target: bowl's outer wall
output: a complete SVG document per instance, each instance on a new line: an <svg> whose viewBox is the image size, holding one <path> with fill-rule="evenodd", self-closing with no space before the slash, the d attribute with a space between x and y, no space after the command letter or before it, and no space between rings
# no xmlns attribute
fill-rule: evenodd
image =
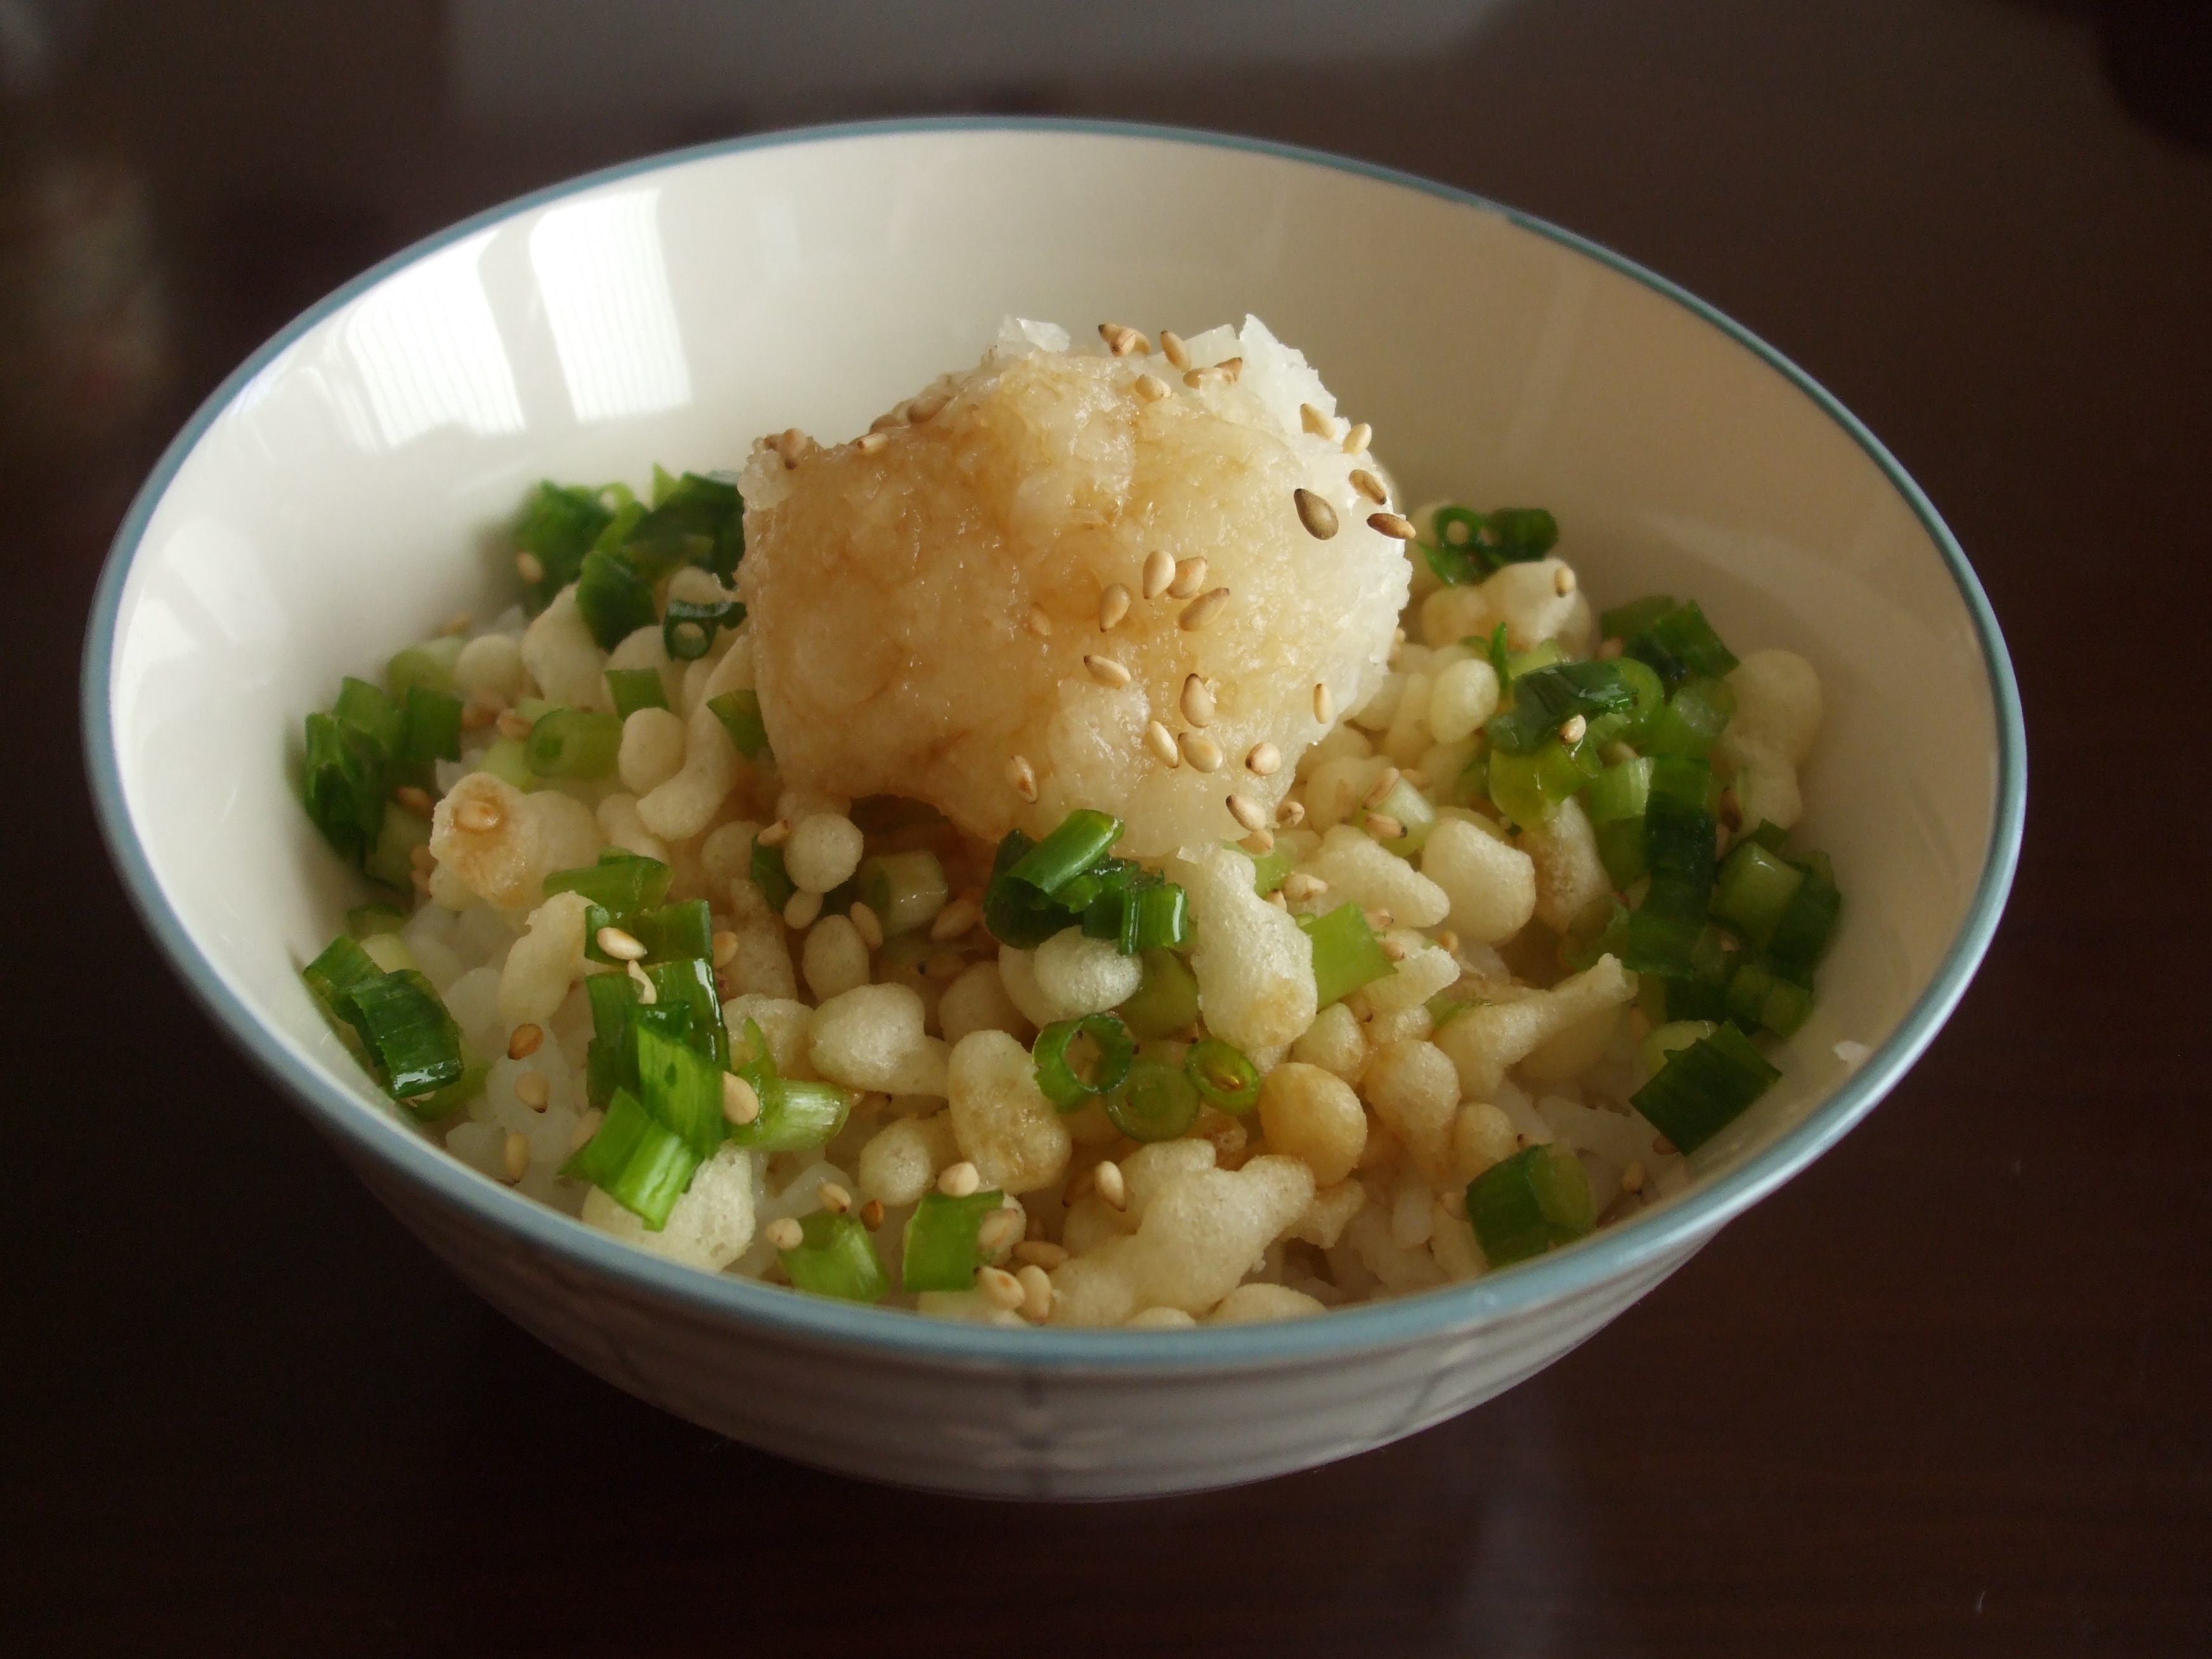
<svg viewBox="0 0 2212 1659"><path fill-rule="evenodd" d="M1043 1392L1041 1422L1090 1420L1088 1399L1163 1368L1189 1377L1261 1364L1305 1377L1301 1430L1187 1481L1146 1449L1175 1419L1129 1422L1112 1472L1046 1460L1066 1492L1218 1483L1352 1450L1480 1399L1555 1356L1850 1127L1927 1042L1978 963L2008 885L2025 787L2017 697L1987 604L1939 521L1877 445L1796 372L1652 277L1451 191L1262 147L1136 132L938 124L736 145L550 192L434 240L313 311L218 393L162 463L118 537L87 653L88 741L102 817L136 900L197 993L485 1293L568 1353L698 1420L814 1462L929 1484L1018 1489L982 1449L965 1465L917 1450L884 1400L854 1445L818 1407L857 1346L875 1364ZM834 1306L647 1261L433 1152L367 1085L314 1012L296 976L354 895L291 797L299 716L441 616L509 602L499 529L537 477L643 479L652 466L733 467L757 434L793 424L834 441L947 367L973 361L1006 313L1198 329L1250 309L1306 350L1353 417L1370 420L1406 493L1553 505L1590 591L1613 599L1661 587L1699 596L1731 641L1801 649L1820 668L1829 702L1805 829L1835 855L1850 909L1784 1083L1712 1149L1692 1194L1586 1246L1472 1286L1295 1326L1156 1337L987 1331ZM774 1376L690 1369L774 1342ZM1383 1380L1463 1351L1480 1357L1465 1376ZM1158 210L1144 236L1095 203L1142 200ZM486 1266L493 1243L537 1262L536 1278ZM1833 1052L1844 1038L1875 1050L1857 1069Z"/></svg>

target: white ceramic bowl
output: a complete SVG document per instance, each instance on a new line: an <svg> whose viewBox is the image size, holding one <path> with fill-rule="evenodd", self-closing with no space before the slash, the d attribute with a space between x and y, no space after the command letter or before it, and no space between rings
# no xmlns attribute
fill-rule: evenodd
<svg viewBox="0 0 2212 1659"><path fill-rule="evenodd" d="M1321 1463L1406 1436L1510 1388L1596 1330L1867 1113L1931 1038L1979 963L2012 876L2025 797L2021 714L1996 625L1964 556L1920 493L1868 433L1807 377L1706 306L1602 249L1458 191L1338 159L1204 136L1081 125L932 122L786 134L624 167L499 208L402 253L312 308L240 367L177 438L117 537L92 620L83 684L90 769L112 848L149 926L198 996L401 1217L498 1308L596 1373L695 1422L812 1464L915 1486L1006 1495L1126 1496L1221 1485ZM756 434L791 426L842 438L941 370L973 362L1003 314L1197 329L1253 311L1309 354L1413 495L1548 504L1593 593L1694 593L1738 647L1786 645L1818 664L1829 712L1808 785L1809 841L1831 849L1848 897L1815 1016L1790 1043L1785 1080L1717 1145L1686 1195L1571 1249L1464 1285L1297 1322L1163 1334L981 1329L848 1305L660 1263L484 1179L405 1126L322 1025L298 978L356 896L295 804L284 760L302 714L448 614L508 603L496 531L538 477L643 480L651 466L735 466Z"/></svg>

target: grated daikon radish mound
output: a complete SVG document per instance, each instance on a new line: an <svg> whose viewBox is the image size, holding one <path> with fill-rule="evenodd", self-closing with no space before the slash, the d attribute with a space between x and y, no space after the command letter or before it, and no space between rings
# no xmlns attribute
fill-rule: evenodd
<svg viewBox="0 0 2212 1659"><path fill-rule="evenodd" d="M1042 837L1075 807L1103 808L1127 820L1124 854L1148 857L1244 834L1227 801L1273 816L1303 751L1381 685L1411 572L1404 545L1368 526L1379 505L1353 487L1354 469L1382 475L1365 453L1347 453L1334 398L1302 356L1250 318L1188 343L1198 386L1164 357L1068 352L1062 330L1012 320L975 370L943 378L861 440L830 448L763 441L744 471L746 554L738 573L750 618L763 715L779 769L788 783L846 797L891 793L932 805L970 834L994 840L1015 826ZM1147 557L1205 561L1171 591L1146 598ZM1324 513L1301 513L1292 493L1303 487L1334 512L1334 534ZM1119 585L1131 601L1114 624L1109 590Z"/></svg>

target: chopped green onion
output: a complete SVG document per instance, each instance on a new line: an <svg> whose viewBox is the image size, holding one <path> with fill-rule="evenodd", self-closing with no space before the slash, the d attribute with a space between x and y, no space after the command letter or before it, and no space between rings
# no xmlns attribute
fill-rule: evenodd
<svg viewBox="0 0 2212 1659"><path fill-rule="evenodd" d="M619 920L662 903L672 876L670 866L661 861L616 848L603 849L596 864L553 872L544 878L543 890L547 895L574 890Z"/></svg>
<svg viewBox="0 0 2212 1659"><path fill-rule="evenodd" d="M599 491L585 487L563 487L543 481L528 501L514 536L519 551L530 553L543 573L538 579L524 582L525 605L533 614L543 611L565 586L576 579L586 554L614 516L600 501Z"/></svg>
<svg viewBox="0 0 2212 1659"><path fill-rule="evenodd" d="M312 992L335 1016L348 1018L339 1008L340 999L356 987L380 976L383 971L357 940L341 935L303 969L303 976Z"/></svg>
<svg viewBox="0 0 2212 1659"><path fill-rule="evenodd" d="M342 680L340 691L332 710L335 717L369 738L381 755L387 757L397 750L404 732L404 717L399 708L380 688L358 678L349 676Z"/></svg>
<svg viewBox="0 0 2212 1659"><path fill-rule="evenodd" d="M1610 766L1591 782L1583 797L1583 809L1592 825L1600 857L1614 887L1623 890L1648 872L1644 849L1644 818L1653 762L1639 757Z"/></svg>
<svg viewBox="0 0 2212 1659"><path fill-rule="evenodd" d="M665 684L660 671L653 668L609 669L605 672L617 719L626 721L634 712L645 708L668 709Z"/></svg>
<svg viewBox="0 0 2212 1659"><path fill-rule="evenodd" d="M1154 950L1143 952L1143 977L1138 991L1116 1011L1132 1032L1143 1040L1164 1039L1185 1030L1197 1019L1200 1009L1195 976L1182 958L1169 950Z"/></svg>
<svg viewBox="0 0 2212 1659"><path fill-rule="evenodd" d="M1650 754L1703 760L1721 735L1735 708L1735 696L1725 679L1691 679L1680 684L1663 707L1644 725L1638 746Z"/></svg>
<svg viewBox="0 0 2212 1659"><path fill-rule="evenodd" d="M611 651L637 629L654 625L659 621L652 583L621 554L596 546L584 556L577 585L576 602L579 611L600 649Z"/></svg>
<svg viewBox="0 0 2212 1659"><path fill-rule="evenodd" d="M635 1047L630 1039L630 1013L639 1004L640 988L627 974L586 975L583 981L592 1017L594 1035L586 1049L586 1094L591 1105L605 1107L617 1088L626 1087L635 1091L639 1085Z"/></svg>
<svg viewBox="0 0 2212 1659"><path fill-rule="evenodd" d="M1185 1071L1201 1097L1208 1103L1229 1114L1241 1115L1251 1110L1258 1100L1261 1080L1255 1063L1240 1049L1221 1039L1208 1037L1192 1045L1185 1055Z"/></svg>
<svg viewBox="0 0 2212 1659"><path fill-rule="evenodd" d="M1840 896L1826 856L1815 853L1796 863L1805 876L1780 918L1766 946L1767 957L1784 975L1807 982L1831 941L1840 907Z"/></svg>
<svg viewBox="0 0 2212 1659"><path fill-rule="evenodd" d="M615 770L621 744L623 724L616 716L600 712L558 708L536 720L526 741L526 757L532 772L538 777L586 781L606 776Z"/></svg>
<svg viewBox="0 0 2212 1659"><path fill-rule="evenodd" d="M406 1097L400 1103L415 1120L425 1123L437 1122L452 1115L483 1091L490 1069L485 1061L471 1057L465 1042L462 1048L464 1068L455 1081L429 1093Z"/></svg>
<svg viewBox="0 0 2212 1659"><path fill-rule="evenodd" d="M949 883L937 854L925 849L885 854L866 860L855 874L860 897L873 910L887 938L915 932L927 926L943 910L950 896Z"/></svg>
<svg viewBox="0 0 2212 1659"><path fill-rule="evenodd" d="M1071 812L1050 835L1028 849L1005 873L1007 879L1026 884L1049 896L1105 857L1123 830L1122 821L1100 811L1079 810Z"/></svg>
<svg viewBox="0 0 2212 1659"><path fill-rule="evenodd" d="M428 845L430 823L389 801L384 807L383 821L373 847L361 860L364 873L396 890L407 891L412 888L414 849Z"/></svg>
<svg viewBox="0 0 2212 1659"><path fill-rule="evenodd" d="M1039 1091L1063 1114L1077 1111L1094 1098L1118 1090L1127 1079L1135 1053L1135 1042L1121 1021L1109 1014L1096 1014L1048 1024L1041 1030L1031 1052ZM1087 1039L1095 1058L1087 1075L1070 1060L1068 1050L1079 1037Z"/></svg>
<svg viewBox="0 0 2212 1659"><path fill-rule="evenodd" d="M660 545L682 542L685 546L686 562L698 563L726 581L732 575L744 553L743 501L735 483L722 477L686 472L662 494L657 482L652 510L637 521L629 536L635 544Z"/></svg>
<svg viewBox="0 0 2212 1659"><path fill-rule="evenodd" d="M1746 1029L1762 1029L1785 1038L1801 1027L1814 1006L1813 990L1781 976L1762 963L1747 961L1737 969L1726 987L1726 1005L1729 1018Z"/></svg>
<svg viewBox="0 0 2212 1659"><path fill-rule="evenodd" d="M540 781L530 769L526 744L522 740L501 738L489 744L477 763L477 769L525 793L534 791L541 787Z"/></svg>
<svg viewBox="0 0 2212 1659"><path fill-rule="evenodd" d="M1520 675L1512 684L1512 708L1488 720L1484 731L1494 752L1529 755L1556 735L1567 721L1579 715L1586 721L1602 714L1631 710L1636 704L1635 690L1614 663L1610 661L1562 662Z"/></svg>
<svg viewBox="0 0 2212 1659"><path fill-rule="evenodd" d="M1349 902L1321 915L1299 918L1297 924L1311 941L1319 1007L1327 1007L1365 984L1395 973L1395 967L1388 957L1359 905Z"/></svg>
<svg viewBox="0 0 2212 1659"><path fill-rule="evenodd" d="M1510 563L1539 560L1558 542L1558 527L1553 514L1546 509L1501 507L1484 515L1456 505L1437 508L1431 526L1435 542L1424 544L1423 550L1434 573L1449 586L1475 582Z"/></svg>
<svg viewBox="0 0 2212 1659"><path fill-rule="evenodd" d="M387 902L374 901L349 909L347 913L348 932L356 941L378 933L398 933L407 921L406 913Z"/></svg>
<svg viewBox="0 0 2212 1659"><path fill-rule="evenodd" d="M461 700L452 693L415 684L407 689L402 707L401 733L393 757L404 764L424 768L438 759L457 760L460 754Z"/></svg>
<svg viewBox="0 0 2212 1659"><path fill-rule="evenodd" d="M1150 950L1176 947L1187 942L1190 935L1187 890L1178 884L1164 883L1132 892L1128 899L1119 947L1122 955L1133 955Z"/></svg>
<svg viewBox="0 0 2212 1659"><path fill-rule="evenodd" d="M756 838L750 863L750 878L759 887L770 907L779 912L787 904L798 889L787 873L781 846L764 846Z"/></svg>
<svg viewBox="0 0 2212 1659"><path fill-rule="evenodd" d="M854 1216L820 1209L800 1218L802 1242L799 1246L778 1252L790 1283L799 1291L865 1304L879 1303L890 1290L889 1277L867 1229Z"/></svg>
<svg viewBox="0 0 2212 1659"><path fill-rule="evenodd" d="M1693 675L1711 678L1723 677L1738 665L1738 660L1720 640L1694 600L1643 619L1641 626L1624 638L1625 654L1650 665L1670 690Z"/></svg>
<svg viewBox="0 0 2212 1659"><path fill-rule="evenodd" d="M1720 868L1712 902L1712 915L1739 930L1753 945L1765 948L1769 943L1799 889L1808 878L1804 872L1751 839L1737 842Z"/></svg>
<svg viewBox="0 0 2212 1659"><path fill-rule="evenodd" d="M1626 947L1626 935L1633 912L1609 894L1602 894L1578 911L1560 945L1560 959L1569 969L1578 972L1589 969L1605 955L1620 956Z"/></svg>
<svg viewBox="0 0 2212 1659"><path fill-rule="evenodd" d="M1573 1151L1560 1142L1529 1146L1484 1171L1466 1188L1465 1209L1486 1256L1494 1267L1527 1260L1588 1235L1595 1225L1595 1206L1586 1172Z"/></svg>
<svg viewBox="0 0 2212 1659"><path fill-rule="evenodd" d="M1677 608L1675 600L1669 595L1653 595L1601 611L1599 618L1601 638L1627 640Z"/></svg>
<svg viewBox="0 0 2212 1659"><path fill-rule="evenodd" d="M1642 661L1626 656L1613 660L1612 664L1634 696L1634 705L1617 730L1604 731L1601 741L1619 736L1632 744L1640 743L1650 723L1666 706L1667 690L1656 672ZM1605 723L1593 720L1593 731Z"/></svg>
<svg viewBox="0 0 2212 1659"><path fill-rule="evenodd" d="M748 609L740 602L732 599L698 602L671 599L663 622L664 648L673 660L690 661L703 658L711 647L716 631L736 628L744 621Z"/></svg>
<svg viewBox="0 0 2212 1659"><path fill-rule="evenodd" d="M1603 769L1595 744L1585 739L1570 747L1556 736L1528 756L1494 752L1488 757L1488 785L1491 799L1511 822L1527 828L1547 823L1563 802L1588 785Z"/></svg>
<svg viewBox="0 0 2212 1659"><path fill-rule="evenodd" d="M591 1140L572 1155L561 1170L562 1176L590 1182L639 1217L649 1231L662 1231L678 1199L687 1190L701 1161L682 1139L658 1122L630 1091L617 1088L609 1101L605 1118Z"/></svg>
<svg viewBox="0 0 2212 1659"><path fill-rule="evenodd" d="M405 969L419 969L419 966L405 943L398 933L388 932L373 935L361 941L363 949L381 971L387 973Z"/></svg>
<svg viewBox="0 0 2212 1659"><path fill-rule="evenodd" d="M1638 1056L1648 1074L1655 1074L1662 1070L1670 1054L1712 1035L1718 1028L1718 1021L1686 1018L1678 1018L1656 1026L1638 1045Z"/></svg>
<svg viewBox="0 0 2212 1659"><path fill-rule="evenodd" d="M683 1139L701 1162L713 1156L732 1127L722 1112L721 1068L688 1045L640 1026L636 1030L640 1098L655 1121Z"/></svg>
<svg viewBox="0 0 2212 1659"><path fill-rule="evenodd" d="M1255 870L1254 883L1255 893L1263 897L1277 890L1297 862L1297 849L1288 840L1278 842L1264 854L1254 854L1236 842L1224 843L1251 860Z"/></svg>
<svg viewBox="0 0 2212 1659"><path fill-rule="evenodd" d="M1024 833L1016 829L1002 839L994 859L994 866L985 893L984 918L988 930L1001 944L1020 949L1034 949L1068 925L1067 914L1029 884L1011 878L1011 868L1030 853L1035 845Z"/></svg>
<svg viewBox="0 0 2212 1659"><path fill-rule="evenodd" d="M304 804L311 819L331 846L343 856L357 862L374 847L383 827L386 804L384 781L384 753L373 738L331 714L308 714L305 722L306 753Z"/></svg>
<svg viewBox="0 0 2212 1659"><path fill-rule="evenodd" d="M732 1055L712 963L705 957L693 956L657 963L644 970L655 988L657 1008L688 1010L690 1023L684 1038L689 1046L712 1061L717 1069L726 1069Z"/></svg>
<svg viewBox="0 0 2212 1659"><path fill-rule="evenodd" d="M702 898L640 910L618 919L613 912L595 905L587 912L586 956L592 961L609 963L617 961L600 948L597 937L599 929L613 925L631 934L647 950L643 962L649 965L683 958L711 957L713 928L708 902Z"/></svg>
<svg viewBox="0 0 2212 1659"><path fill-rule="evenodd" d="M757 693L750 690L738 690L720 695L708 701L708 706L722 723L735 749L748 760L757 760L769 745Z"/></svg>
<svg viewBox="0 0 2212 1659"><path fill-rule="evenodd" d="M1402 835L1378 843L1398 858L1411 859L1424 848L1438 820L1435 807L1426 796L1411 782L1401 776L1382 799L1371 808L1363 806L1355 813L1355 826L1364 829L1370 818L1381 814L1401 825Z"/></svg>
<svg viewBox="0 0 2212 1659"><path fill-rule="evenodd" d="M1133 1139L1147 1143L1176 1139L1188 1131L1197 1117L1200 1103L1198 1091L1183 1070L1155 1059L1139 1059L1133 1064L1122 1085L1103 1103L1106 1114L1115 1127Z"/></svg>
<svg viewBox="0 0 2212 1659"><path fill-rule="evenodd" d="M357 982L342 993L333 1004L360 1035L389 1092L401 1099L433 1092L459 1079L465 1068L458 1026L429 983L419 972L404 969Z"/></svg>
<svg viewBox="0 0 2212 1659"><path fill-rule="evenodd" d="M777 1070L758 1023L749 1018L744 1027L750 1057L732 1068L754 1088L761 1109L752 1122L732 1128L728 1138L750 1150L768 1152L809 1151L826 1145L844 1127L854 1098L847 1091L828 1083L783 1078Z"/></svg>
<svg viewBox="0 0 2212 1659"><path fill-rule="evenodd" d="M1747 1109L1780 1075L1735 1024L1726 1022L1711 1034L1669 1054L1662 1068L1631 1098L1637 1109L1679 1150L1687 1153L1702 1146Z"/></svg>
<svg viewBox="0 0 2212 1659"><path fill-rule="evenodd" d="M1631 915L1620 955L1624 966L1633 971L1687 976L1692 969L1691 955L1705 927L1715 879L1717 827L1711 814L1668 792L1672 781L1669 773L1655 767L1644 820L1644 850L1651 882L1644 902Z"/></svg>
<svg viewBox="0 0 2212 1659"><path fill-rule="evenodd" d="M902 1287L909 1292L967 1290L973 1286L977 1269L984 1263L978 1239L982 1221L1003 1206L1002 1193L990 1188L956 1199L934 1189L924 1193L904 1230L902 1269Z"/></svg>
<svg viewBox="0 0 2212 1659"><path fill-rule="evenodd" d="M417 687L450 696L455 692L454 670L465 641L457 635L444 635L396 653L387 664L385 679L389 696L396 705L403 705L409 692Z"/></svg>

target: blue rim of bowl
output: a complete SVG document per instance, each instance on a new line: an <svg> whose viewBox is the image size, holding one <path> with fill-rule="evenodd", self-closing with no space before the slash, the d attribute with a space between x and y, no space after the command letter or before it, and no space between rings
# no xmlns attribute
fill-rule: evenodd
<svg viewBox="0 0 2212 1659"><path fill-rule="evenodd" d="M1301 147L1198 130L1077 118L940 118L838 124L717 142L635 160L526 194L447 228L382 261L301 313L229 374L178 433L137 495L112 543L89 619L82 692L88 769L100 827L137 909L192 993L252 1061L312 1111L324 1127L422 1188L572 1263L694 1312L750 1322L818 1346L991 1370L1202 1370L1298 1362L1466 1331L1586 1291L1696 1244L1806 1166L1873 1109L1921 1054L1962 996L1995 934L2016 866L2025 816L2027 753L2019 690L1996 618L1966 556L1924 494L1875 437L1824 387L1772 347L1697 296L1603 246L1477 194L1382 166ZM1990 845L1972 907L1937 972L1892 1035L1832 1094L1761 1151L1658 1210L1570 1249L1463 1285L1337 1311L1322 1319L1159 1333L996 1328L854 1305L666 1263L495 1183L373 1109L275 1036L227 987L169 904L131 826L114 745L110 698L114 631L131 565L155 507L198 441L248 383L308 331L393 273L458 240L573 195L657 171L732 154L876 137L963 133L1081 136L1235 150L1347 173L1493 214L1631 278L1684 307L1788 380L1858 444L1910 506L1945 561L1979 633L2000 742L1997 796Z"/></svg>

